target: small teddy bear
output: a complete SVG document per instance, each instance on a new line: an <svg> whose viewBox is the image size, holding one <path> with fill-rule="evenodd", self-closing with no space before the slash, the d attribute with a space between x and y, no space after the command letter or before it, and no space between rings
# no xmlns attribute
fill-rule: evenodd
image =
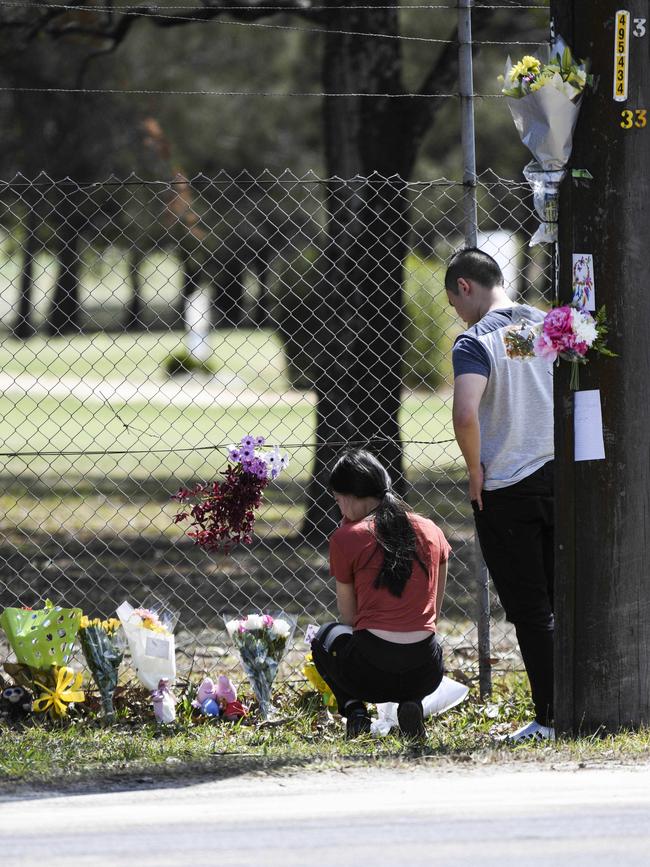
<svg viewBox="0 0 650 867"><path fill-rule="evenodd" d="M5 719L10 723L15 723L24 720L32 710L33 697L30 691L23 687L18 685L4 687L0 695L0 712Z"/></svg>

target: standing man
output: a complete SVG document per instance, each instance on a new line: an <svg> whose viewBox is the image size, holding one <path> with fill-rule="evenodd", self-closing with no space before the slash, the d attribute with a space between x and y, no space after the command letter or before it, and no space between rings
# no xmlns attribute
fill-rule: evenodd
<svg viewBox="0 0 650 867"><path fill-rule="evenodd" d="M504 290L502 272L494 258L474 247L458 251L449 262L444 282L449 302L469 328L457 338L453 348L454 387L453 420L455 435L468 469L470 498L482 553L508 620L514 624L535 707L535 720L508 737L513 741L554 738L553 720L553 576L554 560L553 517L553 386L551 365L543 359L519 360L507 358L504 337L510 327L542 321L544 314L535 308L513 303Z"/></svg>

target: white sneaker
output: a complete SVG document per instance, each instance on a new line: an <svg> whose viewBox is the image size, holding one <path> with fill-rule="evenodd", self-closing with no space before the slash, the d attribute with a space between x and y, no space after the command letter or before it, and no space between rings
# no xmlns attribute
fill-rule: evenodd
<svg viewBox="0 0 650 867"><path fill-rule="evenodd" d="M543 726L535 721L534 721L522 727L515 732L502 737L502 740L508 743L519 743L529 741L534 741L555 740L555 728Z"/></svg>

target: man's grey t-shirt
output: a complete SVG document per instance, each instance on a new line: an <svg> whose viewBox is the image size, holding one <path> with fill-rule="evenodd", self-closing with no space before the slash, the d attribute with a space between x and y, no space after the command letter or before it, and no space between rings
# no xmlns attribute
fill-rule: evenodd
<svg viewBox="0 0 650 867"><path fill-rule="evenodd" d="M475 325L459 336L454 343L452 357L455 378L468 372L485 376L488 381L479 406L479 419L481 434L481 461L485 469L484 490L495 490L515 484L530 475L553 458L553 387L552 364L540 358L526 359L511 359L506 356L504 337L508 330L524 322L537 323L544 319L544 312L526 305L515 305L510 308L491 310Z"/></svg>

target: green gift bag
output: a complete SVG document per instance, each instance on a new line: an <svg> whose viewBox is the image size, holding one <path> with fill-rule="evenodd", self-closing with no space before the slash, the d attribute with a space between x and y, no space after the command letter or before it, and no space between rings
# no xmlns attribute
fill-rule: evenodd
<svg viewBox="0 0 650 867"><path fill-rule="evenodd" d="M79 608L62 608L54 605L47 599L44 609L30 610L14 608L6 608L0 616L0 623L15 654L18 662L37 670L46 670L53 666L65 666L71 657L74 641L78 631L82 612Z"/></svg>

